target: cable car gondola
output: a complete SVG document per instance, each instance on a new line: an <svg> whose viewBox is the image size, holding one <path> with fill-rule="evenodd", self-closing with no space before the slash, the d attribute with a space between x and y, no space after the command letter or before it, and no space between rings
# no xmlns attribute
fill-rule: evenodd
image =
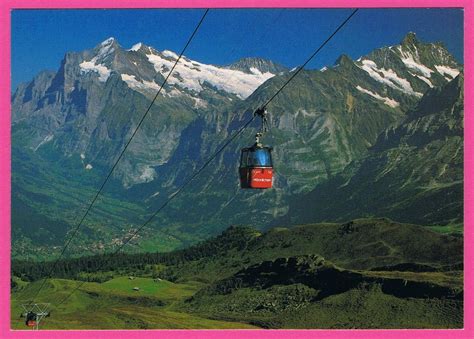
<svg viewBox="0 0 474 339"><path fill-rule="evenodd" d="M241 188L260 189L265 189L272 188L273 172L273 166L271 152L273 148L270 146L263 146L260 140L266 130L265 126L267 122L266 117L266 112L265 108L261 108L254 113L262 118L262 129L255 136L256 140L253 146L241 149L241 154L239 170L240 183Z"/></svg>
<svg viewBox="0 0 474 339"><path fill-rule="evenodd" d="M37 314L34 312L31 311L26 314L26 318L25 325L31 327L32 327L36 326L37 322Z"/></svg>

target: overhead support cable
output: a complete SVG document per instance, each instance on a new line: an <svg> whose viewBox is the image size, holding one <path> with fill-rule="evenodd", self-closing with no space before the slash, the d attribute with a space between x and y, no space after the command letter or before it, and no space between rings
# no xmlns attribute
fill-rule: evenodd
<svg viewBox="0 0 474 339"><path fill-rule="evenodd" d="M112 256L118 253L123 248L144 228L174 199L221 153L232 141L244 131L265 108L282 91L320 51L347 23L355 14L359 9L355 9L336 29L316 50L280 88L274 95L267 100L265 104L256 110L253 115L240 129L224 142L224 144L216 150L210 158L196 171L158 208L137 230L112 253ZM85 284L85 280L83 282L76 286L71 293L70 293L56 305L59 306L69 299L77 290ZM207 9L202 18L179 57L177 61L179 60L199 27L208 11ZM155 100L177 63L176 62L156 96L154 100ZM150 106L139 125L142 123L151 106ZM96 270L100 270L104 265L103 262ZM54 266L53 267L49 275L53 272ZM138 126L134 133L136 133ZM43 283L44 286L46 278Z"/></svg>
<svg viewBox="0 0 474 339"><path fill-rule="evenodd" d="M173 200L209 165L224 149L252 123L255 118L254 114L244 125L225 142L222 146L218 148L210 158L190 177L172 194L169 197L152 215L121 244L113 253L112 251L112 256L116 254L126 246L141 231ZM76 287L72 292L59 302L57 306L62 304L74 293L82 286L84 285L85 281L84 281ZM99 271L104 264L102 263L97 270Z"/></svg>
<svg viewBox="0 0 474 339"><path fill-rule="evenodd" d="M209 11L207 8L186 43L171 69L164 80L156 94L138 123L130 138L128 140L106 177L82 216L79 222L74 229L62 249L59 256L53 264L49 273L34 296L33 299L37 297L42 289L44 288L46 281L53 271L58 262L63 256L75 236L76 236L79 229L88 215L93 206L97 200L118 164L121 159L149 113L155 102L184 53L198 31L205 18Z"/></svg>
<svg viewBox="0 0 474 339"><path fill-rule="evenodd" d="M265 116L265 108L296 76L319 52L340 30L352 17L359 9L355 9L348 18L341 23L337 28L318 48L306 61L283 85L262 107L255 110L253 116L235 133L220 147L214 152L212 156L179 187L177 191L172 194L137 230L119 247L112 253L112 256L118 253L123 248L144 228L174 199L184 190L186 186L196 178L220 153L238 136L254 121L257 116ZM69 299L69 297L85 284L85 281L80 284L57 305L59 306ZM105 264L101 264L98 269L99 270Z"/></svg>
<svg viewBox="0 0 474 339"><path fill-rule="evenodd" d="M315 51L305 62L305 63L301 65L273 96L269 98L262 107L266 107L269 103L275 99L280 93L304 68L324 47L348 22L357 12L360 9L355 9L334 31Z"/></svg>

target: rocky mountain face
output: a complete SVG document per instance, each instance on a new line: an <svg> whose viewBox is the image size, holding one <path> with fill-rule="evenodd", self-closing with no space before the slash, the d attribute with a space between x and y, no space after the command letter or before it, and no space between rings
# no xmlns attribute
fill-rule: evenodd
<svg viewBox="0 0 474 339"><path fill-rule="evenodd" d="M386 47L356 61L342 55L334 66L320 71L304 71L268 106L271 130L264 141L274 146L274 156L276 172L275 188L267 191L238 191L237 180L229 182L229 173L235 173L239 150L243 143L231 145L218 160L218 165L209 169L208 174L195 184L187 199L174 203L172 218L186 218L178 212L186 207L188 225L195 221L201 231L220 223L219 219L231 223L250 223L262 226L287 213L289 196L304 193L342 172L349 164L365 156L368 149L374 145L380 133L391 126L396 126L404 119L405 113L416 105L422 93L430 89L430 85L418 76L425 67L431 69L430 82L433 87L452 81L452 76L437 71L441 64L455 76L460 68L440 45L420 43L410 33L399 46ZM201 140L216 140L202 145L217 144L244 123L249 117L248 108L260 107L287 80L291 72L270 78L242 103L225 110L219 118L212 119L209 114L201 127L195 126L200 132ZM183 154L196 154L194 139L187 140L182 138ZM196 206L188 206L185 202L192 198L194 190L205 193L200 196L205 202ZM180 166L181 161L177 160L172 165L182 179L188 170L187 165ZM253 130L249 132L241 138L251 144ZM430 67L420 64L429 53ZM221 128L221 120L228 121L228 128ZM405 59L414 60L410 64Z"/></svg>
<svg viewBox="0 0 474 339"><path fill-rule="evenodd" d="M248 58L243 58L234 63L231 64L227 67L234 70L239 70L248 73L267 73L278 74L283 72L287 72L288 70L287 68L281 65L265 59L252 57L246 57Z"/></svg>
<svg viewBox="0 0 474 339"><path fill-rule="evenodd" d="M93 49L77 53L67 53L57 74L41 73L30 84L19 86L12 99L12 118L14 127L22 120L34 133L28 141L28 146L35 151L49 143L64 156L80 157L92 167L103 167L108 169L128 139L167 75L178 56L170 51L160 52L140 43L127 50L123 49L114 38L109 38ZM183 57L150 112L146 123L129 148L130 157L119 165L115 174L127 187L139 183L153 180L155 176L153 167L166 163L178 144L181 131L192 121L209 109L224 107L234 99L243 98L250 94L262 83L275 74L257 69L266 63L262 59L248 72L199 63Z"/></svg>
<svg viewBox="0 0 474 339"><path fill-rule="evenodd" d="M452 81L441 87L433 88L427 91L414 110L409 111L404 121L398 126L390 128L381 133L377 141L364 158L348 167L346 171L329 181L317 187L306 195L295 199L291 205L290 212L280 222L299 223L311 220L347 220L355 217L368 216L386 216L397 220L414 222L422 224L458 224L463 222L463 77L461 73Z"/></svg>
<svg viewBox="0 0 474 339"><path fill-rule="evenodd" d="M163 241L179 246L217 233L232 223L251 223L260 228L287 214L291 197L307 193L351 168L382 142L380 135L400 125L426 92L434 92L455 78L462 68L441 44L422 43L410 32L399 45L381 48L355 61L343 54L333 66L313 71L304 69L268 107L271 130L263 141L274 146L275 189L264 191L241 191L238 187L237 169L240 149L252 143L255 129L249 128L220 155L156 220L153 231L146 235L153 249L152 241ZM127 50L111 37L91 50L66 54L57 73L42 72L29 83L20 85L12 98L13 215L18 215L27 208L49 219L74 224L74 217L70 210L81 208L100 184L150 104L178 56L172 51L159 51L140 43ZM81 251L93 244L110 244L124 229L123 222L132 228L158 207L234 132L250 117L253 111L271 97L292 74L284 67L260 58L246 58L224 67L209 65L182 57L150 111L148 116L116 169L106 190L103 204L98 207L83 238ZM12 218L17 237L29 245L30 234L25 235L26 221L20 218ZM420 223L440 222L439 216ZM42 199L34 198L41 191Z"/></svg>

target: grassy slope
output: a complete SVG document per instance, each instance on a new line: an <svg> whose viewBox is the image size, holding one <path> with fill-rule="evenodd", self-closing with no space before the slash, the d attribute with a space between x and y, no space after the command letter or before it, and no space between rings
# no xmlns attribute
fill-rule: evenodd
<svg viewBox="0 0 474 339"><path fill-rule="evenodd" d="M251 325L274 328L462 328L462 301L442 298L401 298L385 292L377 282L359 285L339 294L331 294L320 300L313 299L319 291L300 283L263 288L256 286L241 288L226 294L196 292L233 275L251 265L278 258L314 254L319 254L337 265L374 278L403 279L462 290L462 273L459 265L462 261L462 238L436 233L419 226L398 223L385 219L361 219L347 224L315 224L298 226L290 229L276 228L263 234L250 228L231 228L218 237L208 241L213 249L199 259L189 260L174 266L155 265L135 274L140 277L128 280L127 269L121 268L114 274L114 278L101 284L87 282L65 305L53 310L53 317L46 319L45 328L246 328ZM66 280L53 279L41 294L41 301L57 304L78 282ZM28 285L18 280L19 290L14 294L12 327L23 328L23 323L14 315L19 313L17 300L27 299L39 282ZM416 271L416 265L402 271L391 270L390 265L416 263L433 271ZM156 282L149 277L158 273L164 280ZM94 274L113 274L113 272L99 272ZM136 286L141 288L139 292L131 290ZM369 270L379 266L377 271Z"/></svg>
<svg viewBox="0 0 474 339"><path fill-rule="evenodd" d="M264 309L254 310L262 305L261 300L272 301L280 295L273 290L242 289L229 295L211 296L200 300L199 306L192 309L182 301L198 290L203 285L198 283L184 284L174 284L167 281L155 282L151 279L141 278L130 280L126 277L119 277L103 284L86 283L64 305L55 306L79 282L56 279L50 281L38 302L53 302L52 316L45 319L42 329L156 329L243 328L268 327L279 328L462 328L462 305L457 301L433 299L406 299L384 294L376 286L354 289L344 293L330 296L319 302L304 303L300 306L279 312ZM20 300L25 300L38 287L36 282L13 295L11 329L25 329L24 318L19 318L20 309ZM142 291L136 292L131 289L138 285ZM164 301L164 306L154 305ZM229 304L234 308L229 311ZM288 291L282 291L286 296Z"/></svg>
<svg viewBox="0 0 474 339"><path fill-rule="evenodd" d="M194 261L188 262L181 266L168 268L169 276L176 276L178 281L195 280L206 282L211 282L228 276L236 272L241 268L263 261L283 257L308 254L319 254L342 268L365 270L375 267L411 262L426 264L435 267L462 263L462 238L439 234L417 225L403 224L384 219L357 219L348 230L346 224L324 223L303 225L290 228L275 228L262 234L249 229L247 234L248 242L240 249L233 249Z"/></svg>
<svg viewBox="0 0 474 339"><path fill-rule="evenodd" d="M319 254L345 268L351 268L369 277L405 279L409 281L420 282L462 290L462 271L442 267L462 263L462 238L437 233L415 225L397 223L386 219L358 219L349 227L344 224L319 224L303 225L292 228L275 228L263 234L249 232L250 241L240 250L232 249L225 253L218 253L213 257L190 262L179 268L168 268L181 281L192 279L213 283L235 273L241 269L262 261L305 254ZM225 295L215 294L200 294L190 302L183 303L183 307L191 312L213 318L237 321L246 321L259 326L273 328L461 328L462 322L462 301L431 298L400 298L383 292L377 283L363 286L338 294L331 295L317 302L311 301L311 295L316 295L318 291L295 285L279 286L263 289L258 287L242 288ZM369 271L370 268L409 262L425 264L438 271L431 272Z"/></svg>
<svg viewBox="0 0 474 339"><path fill-rule="evenodd" d="M127 277L119 277L102 284L94 283L86 283L63 304L59 305L60 301L74 288L80 283L76 281L57 279L49 280L38 301L52 303L51 317L45 318L42 329L138 329L155 328L168 329L185 328L190 329L197 328L255 328L245 323L212 320L196 315L185 313L176 308L176 303L195 292L201 284L176 284L166 281L156 282L148 278L138 278L130 281ZM37 290L39 281L26 286L24 284L22 289L12 295L12 309L11 329L25 329L24 318L20 318L22 300L27 300ZM135 286L141 287L141 291L132 291Z"/></svg>
<svg viewBox="0 0 474 339"><path fill-rule="evenodd" d="M251 288L240 289L227 295L214 295L202 297L190 304L184 306L191 312L203 316L230 321L244 321L267 328L368 328L463 328L462 303L456 300L412 298L399 298L382 292L379 285L374 284L352 289L343 293L331 295L319 301L307 301L291 304L291 298L295 298L291 290L295 286L274 286L269 289L260 290ZM275 305L283 305L283 309L275 310Z"/></svg>
<svg viewBox="0 0 474 339"><path fill-rule="evenodd" d="M462 304L456 301L435 299L403 299L382 293L377 286L372 286L368 289L356 289L337 295L331 296L320 302L312 304L305 308L297 311L287 311L277 317L284 328L385 328L463 328L462 309Z"/></svg>

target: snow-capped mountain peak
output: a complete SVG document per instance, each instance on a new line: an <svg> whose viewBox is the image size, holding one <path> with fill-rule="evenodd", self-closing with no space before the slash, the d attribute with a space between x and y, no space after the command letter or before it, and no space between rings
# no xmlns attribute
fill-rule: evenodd
<svg viewBox="0 0 474 339"><path fill-rule="evenodd" d="M135 51L135 52L139 50L140 50L140 49L143 45L143 43L139 42L135 44L129 49L127 50L130 51Z"/></svg>
<svg viewBox="0 0 474 339"><path fill-rule="evenodd" d="M115 38L111 37L102 42L94 48L94 56L89 60L85 60L81 63L79 65L82 73L85 74L93 72L98 74L98 80L101 82L106 82L110 75L111 70L108 66L108 57L110 56L120 47L118 43Z"/></svg>
<svg viewBox="0 0 474 339"><path fill-rule="evenodd" d="M234 94L241 98L246 98L258 87L264 82L276 74L268 72L263 73L255 68L248 73L240 70L206 64L183 57L176 66L173 73L168 80L168 83L177 87L198 93L210 86L223 91ZM153 66L156 72L166 76L178 57L177 53L167 50L160 52L152 49L145 55Z"/></svg>
<svg viewBox="0 0 474 339"><path fill-rule="evenodd" d="M165 56L169 58L171 58L175 60L179 58L179 55L178 55L172 51L168 50L165 50L161 53Z"/></svg>
<svg viewBox="0 0 474 339"><path fill-rule="evenodd" d="M419 98L426 89L441 85L445 82L453 80L459 73L461 69L460 66L441 44L430 44L424 43L418 40L415 33L409 32L404 38L399 45L391 46L378 49L366 56L359 58L355 63L359 68L363 70L373 79L384 86Z"/></svg>
<svg viewBox="0 0 474 339"><path fill-rule="evenodd" d="M113 71L118 73L123 81L132 89L144 94L150 94L160 87L157 79L166 77L178 58L178 54L170 50L159 51L140 42L135 44L129 50L123 50L115 38L108 38L90 51L82 53L84 59L79 65L82 75L95 74L100 82L106 82ZM217 66L192 60L183 55L167 82L167 86L175 87L173 96L185 92L194 97L207 88L226 92L237 96L243 99L247 97L264 82L282 71L287 71L284 67L263 59L255 58L246 58L228 66ZM171 91L163 92L169 95Z"/></svg>
<svg viewBox="0 0 474 339"><path fill-rule="evenodd" d="M117 41L114 37L110 37L106 39L99 44L103 46L109 45Z"/></svg>
<svg viewBox="0 0 474 339"><path fill-rule="evenodd" d="M96 54L97 60L101 61L105 61L105 60L108 56L113 54L116 50L121 49L121 48L118 42L115 38L111 37L102 42L94 48L94 50Z"/></svg>

